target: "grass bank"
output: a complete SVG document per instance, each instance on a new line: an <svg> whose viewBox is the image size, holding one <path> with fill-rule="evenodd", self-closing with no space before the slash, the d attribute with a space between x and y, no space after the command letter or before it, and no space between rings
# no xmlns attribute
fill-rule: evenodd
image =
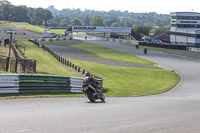
<svg viewBox="0 0 200 133"><path fill-rule="evenodd" d="M37 73L41 73L55 75L69 76L78 77L83 77L83 75L82 74L77 72L73 69L64 65L59 62L49 53L41 48L39 48L34 44L30 42L27 40L22 40L23 39L19 40L19 42L26 47L25 54L25 55L27 58L36 60L37 66L36 71L37 69Z"/></svg>
<svg viewBox="0 0 200 133"><path fill-rule="evenodd" d="M144 48L145 47L149 50L159 51L166 50L170 50L172 49L161 48L155 47L145 46L139 45L139 48ZM132 47L136 47L136 45L124 43L119 43L122 45L131 46Z"/></svg>
<svg viewBox="0 0 200 133"><path fill-rule="evenodd" d="M72 59L68 59L78 66L92 73L92 74L103 78L104 84L103 82L104 88L108 89L108 93L104 94L107 96L136 96L143 95L156 94L164 92L168 90L174 86L179 80L178 76L175 72L167 70L153 69L145 69L141 68L125 67L108 65L91 62L76 60Z"/></svg>
<svg viewBox="0 0 200 133"><path fill-rule="evenodd" d="M51 29L52 32L58 35L61 35L67 30L63 29Z"/></svg>
<svg viewBox="0 0 200 133"><path fill-rule="evenodd" d="M178 82L179 78L175 72L167 70L155 69L148 69L128 67L116 66L108 65L97 63L85 61L76 60L72 59L68 59L76 65L92 73L92 74L103 78L104 84L103 82L104 88L108 89L108 92L104 95L109 96L138 96L143 95L156 94L164 92L168 90L174 86ZM29 58L37 60L37 71L41 73L45 73L53 75L72 76L82 77L83 75L77 72L70 68L68 68L60 63L50 54L44 50L38 47L34 44L26 40L20 40L21 43L24 43L26 46L25 56ZM96 46L98 45L90 44L76 44L72 46L83 48L83 47L88 49L92 51L94 50L99 51L99 55L103 56L105 54L108 59L109 54L115 54L110 57L117 59L113 57L116 56L120 58L120 61L126 61L124 58L126 57L133 60L134 56L130 57L132 55L125 55L122 53L118 53L107 48L101 47ZM24 95L17 95L11 94L13 95L0 95L0 96L5 98L9 97L13 98L18 97L61 97L70 96L68 97L75 96L85 96L82 94L56 94Z"/></svg>
<svg viewBox="0 0 200 133"><path fill-rule="evenodd" d="M76 41L74 39L72 40L68 40L56 41L42 41L39 43L43 44L54 43L63 43L67 42Z"/></svg>
<svg viewBox="0 0 200 133"><path fill-rule="evenodd" d="M4 22L6 23L2 23L1 22L0 27L7 27L14 28L18 26L23 26L21 27L25 30L41 33L43 33L45 29L41 27L29 24L30 23L20 22Z"/></svg>
<svg viewBox="0 0 200 133"><path fill-rule="evenodd" d="M83 94L62 94L56 93L58 94L0 94L0 99L7 99L5 98L10 99L14 98L12 99L17 98L34 98L35 97L40 98L51 97L55 97L53 98L58 97L82 97L85 95Z"/></svg>
<svg viewBox="0 0 200 133"><path fill-rule="evenodd" d="M72 45L71 46L73 47L82 49L94 54L95 54L103 58L113 60L124 62L127 62L137 64L149 65L156 64L152 62L135 56L120 52L119 51L108 48L101 46L90 43L85 42L83 43Z"/></svg>
<svg viewBox="0 0 200 133"><path fill-rule="evenodd" d="M200 58L192 56L188 56L183 54L177 54L176 51L186 51L184 50L176 50L172 49L162 48L154 47L146 46L138 45L140 46L138 47L143 49L145 47L149 50L157 51L161 51L162 52L171 54L178 55L190 58L199 59L200 59ZM136 46L132 44L120 43L121 45L132 46L130 47L134 47Z"/></svg>

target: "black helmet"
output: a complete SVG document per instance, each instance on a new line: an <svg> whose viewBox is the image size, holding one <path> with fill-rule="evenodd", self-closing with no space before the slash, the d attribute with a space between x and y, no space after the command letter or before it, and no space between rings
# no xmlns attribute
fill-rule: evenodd
<svg viewBox="0 0 200 133"><path fill-rule="evenodd" d="M88 72L87 71L86 76L90 76L92 75Z"/></svg>

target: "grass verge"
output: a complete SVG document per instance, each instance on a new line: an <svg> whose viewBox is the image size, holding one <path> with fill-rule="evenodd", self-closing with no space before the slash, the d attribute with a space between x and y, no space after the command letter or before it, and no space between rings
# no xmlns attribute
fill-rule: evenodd
<svg viewBox="0 0 200 133"><path fill-rule="evenodd" d="M47 93L49 94L0 94L0 99L6 99L7 97L7 99L22 98L32 98L36 97L39 98L52 97L56 98L57 97L82 97L85 95L83 94L58 94L60 93L54 94L56 93L51 94Z"/></svg>
<svg viewBox="0 0 200 133"><path fill-rule="evenodd" d="M67 59L69 60L78 66L92 73L92 74L103 78L104 83L103 84L108 91L105 95L108 96L137 96L155 94L161 93L166 91L173 87L179 81L179 77L175 72L167 70L153 69L148 69L128 67L116 66L108 65L97 63L85 61L76 60L72 59ZM36 59L37 61L37 69L40 73L44 73L60 75L65 76L76 76L80 77L84 75L73 71L68 68L60 63L51 55L43 49L39 48L34 44L26 40L19 40L26 45L26 51L25 55L29 58ZM1 98L8 98L41 97L62 97L69 96L67 97L76 96L85 96L82 94L18 94L20 95L12 94L6 95L2 94L4 95L0 95ZM120 53L115 53L116 52L109 49L105 49L102 47L97 47L93 44L86 44L88 48L90 46L94 49L100 49L103 51L99 52L103 54L104 49L107 52L104 53L108 54L108 52L114 52L115 54L117 56L122 54ZM81 44L81 46L86 46ZM123 55L126 56L128 55Z"/></svg>
<svg viewBox="0 0 200 133"><path fill-rule="evenodd" d="M148 50L159 51L166 53L177 55L178 55L190 58L199 59L200 59L200 58L196 57L189 56L181 54L177 54L177 53L172 51L175 49L170 49L162 48L154 47L146 46L139 45L139 48L143 48L146 47ZM120 43L121 45L132 46L130 47L134 47L136 46L132 44ZM177 51L185 51L183 50L174 50Z"/></svg>
<svg viewBox="0 0 200 133"><path fill-rule="evenodd" d="M43 74L56 75L65 76L80 77L84 77L84 75L78 72L71 68L64 65L59 62L49 53L41 48L39 48L34 44L25 39L19 39L18 42L19 42L25 46L26 46L25 56L29 58L30 59L35 59L37 64L37 69L36 67L37 73L38 74ZM76 97L84 96L84 94L63 94L65 93L59 94L60 93L53 94L49 93L51 94L0 94L0 99L3 98L24 98L43 97L73 97L71 96ZM11 74L11 72L0 71L1 74Z"/></svg>
<svg viewBox="0 0 200 133"><path fill-rule="evenodd" d="M58 35L61 35L67 30L63 29L51 29L52 32Z"/></svg>
<svg viewBox="0 0 200 133"><path fill-rule="evenodd" d="M70 45L73 47L82 49L94 54L95 54L103 58L113 60L124 62L127 62L137 64L149 65L156 64L152 62L138 57L136 56L131 55L117 51L118 50L115 50L101 46L90 43L85 42L83 43Z"/></svg>
<svg viewBox="0 0 200 133"><path fill-rule="evenodd" d="M108 89L108 93L104 94L107 96L138 96L143 95L156 94L164 92L168 90L178 83L179 79L179 77L175 72L167 70L153 69L146 69L140 68L126 67L107 65L98 63L83 61L71 59L67 59L69 60L78 66L92 73L92 74L103 78L104 84L103 82L104 88Z"/></svg>
<svg viewBox="0 0 200 133"><path fill-rule="evenodd" d="M54 43L63 43L68 42L75 41L75 39L71 40L67 40L57 41L42 41L39 43L43 44Z"/></svg>
<svg viewBox="0 0 200 133"><path fill-rule="evenodd" d="M34 32L43 33L45 29L41 27L29 24L30 23L20 22L13 22L7 23L9 22L5 23L1 23L0 26L1 27L8 27L13 28L18 26L22 26L24 30L33 31Z"/></svg>
<svg viewBox="0 0 200 133"><path fill-rule="evenodd" d="M144 48L145 47L149 50L159 51L166 50L173 50L171 49L161 48L155 47L145 46L139 45L139 48ZM132 47L136 47L136 45L124 43L119 43L122 45L131 46Z"/></svg>
<svg viewBox="0 0 200 133"><path fill-rule="evenodd" d="M41 48L39 48L34 44L33 43L28 41L29 40L20 40L19 42L25 46L26 48L25 52L25 56L29 58L29 59L33 59L36 60L37 66L36 71L37 69L37 73L41 73L55 75L69 76L78 77L83 77L83 75L81 73L77 72L73 69L64 65L59 62L49 53Z"/></svg>

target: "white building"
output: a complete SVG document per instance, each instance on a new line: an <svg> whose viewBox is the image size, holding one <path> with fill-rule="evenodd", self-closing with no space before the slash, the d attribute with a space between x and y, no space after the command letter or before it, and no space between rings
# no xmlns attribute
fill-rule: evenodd
<svg viewBox="0 0 200 133"><path fill-rule="evenodd" d="M171 31L170 40L172 44L175 43L179 45L200 45L200 13L192 12L172 12L171 15Z"/></svg>

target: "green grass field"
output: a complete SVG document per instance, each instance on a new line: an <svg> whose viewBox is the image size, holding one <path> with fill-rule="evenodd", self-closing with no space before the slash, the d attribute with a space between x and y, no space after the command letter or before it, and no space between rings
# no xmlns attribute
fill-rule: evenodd
<svg viewBox="0 0 200 133"><path fill-rule="evenodd" d="M32 25L28 23L22 22L9 22L11 23L6 22L4 23L0 23L0 27L8 27L13 28L18 26L22 26L24 30L33 31L34 32L43 33L45 29L41 27Z"/></svg>
<svg viewBox="0 0 200 133"><path fill-rule="evenodd" d="M179 76L175 72L167 70L155 69L147 69L130 67L114 66L91 62L77 60L71 59L67 59L76 65L90 72L95 76L102 77L104 82L103 87L109 91L104 95L109 96L138 96L143 95L156 94L164 92L168 90L174 86L179 80ZM63 65L56 60L53 56L46 51L41 48L39 48L34 44L26 40L20 40L20 44L21 43L26 46L25 56L31 59L37 60L37 70L39 73L55 75L69 76L78 77L83 77L84 75L75 71L72 69ZM99 54L100 56L108 58L108 53L113 52L111 58L115 60L114 56L120 57L120 61L128 61L124 59L126 57L132 60L136 58L136 57L129 55L119 52L119 53L103 47L96 46L93 44L75 44L74 47L83 47L88 49L92 51L93 50L100 51ZM44 94L39 95L0 95L0 97L30 97L53 97L74 96L85 96L82 94L49 94L51 95Z"/></svg>
<svg viewBox="0 0 200 133"><path fill-rule="evenodd" d="M137 64L149 65L156 64L152 62L135 56L120 52L116 50L114 50L101 46L85 42L83 43L78 44L74 45L70 45L73 47L79 48L85 50L89 52L97 55L103 58L108 59L119 61L132 63Z"/></svg>
<svg viewBox="0 0 200 133"><path fill-rule="evenodd" d="M58 35L61 35L67 30L63 29L51 29L52 32Z"/></svg>
<svg viewBox="0 0 200 133"><path fill-rule="evenodd" d="M172 49L161 48L155 47L145 46L139 45L139 48L144 48L145 47L149 50L159 51L166 50L170 50ZM136 45L124 43L119 43L122 45L131 46L132 47L136 47Z"/></svg>
<svg viewBox="0 0 200 133"><path fill-rule="evenodd" d="M104 94L107 96L136 96L143 95L156 94L164 92L168 90L174 86L179 80L179 79L178 75L174 72L168 70L152 69L147 69L128 67L115 66L102 64L91 62L77 60L71 59L67 59L69 60L78 66L90 72L94 75L99 77L103 77L104 84L103 82L104 88L108 89L108 93Z"/></svg>
<svg viewBox="0 0 200 133"><path fill-rule="evenodd" d="M82 74L77 72L71 68L64 65L59 62L49 53L41 48L39 48L34 44L30 42L27 40L20 40L19 42L25 46L26 46L25 55L27 57L30 59L35 59L37 64L37 68L36 69L38 73L41 73L55 75L69 76L78 77L83 77L83 75Z"/></svg>
<svg viewBox="0 0 200 133"><path fill-rule="evenodd" d="M94 75L100 77L104 78L104 87L109 90L108 91L107 96L130 96L141 95L156 94L167 91L169 89L173 87L179 80L179 76L174 72L168 70L152 69L135 68L131 67L114 66L102 64L91 62L68 59L70 60L75 64L80 67L90 72ZM147 61L143 59L130 55L114 50L93 44L89 43L82 43L80 44L75 44L70 46L74 47L79 48L95 54L103 58L115 60L140 64L154 64L153 62Z"/></svg>
<svg viewBox="0 0 200 133"><path fill-rule="evenodd" d="M172 50L172 51L175 49L170 49L162 48L154 47L146 46L138 45L140 46L138 47L143 49L145 47L149 50L159 51L171 54L179 55L182 56L196 59L200 59L200 58L189 56L184 55L180 54L178 54L171 52L173 53L167 52L165 51L168 50ZM121 45L132 46L130 47L134 47L136 46L132 44L120 43ZM180 49L180 51L181 51L181 50Z"/></svg>

